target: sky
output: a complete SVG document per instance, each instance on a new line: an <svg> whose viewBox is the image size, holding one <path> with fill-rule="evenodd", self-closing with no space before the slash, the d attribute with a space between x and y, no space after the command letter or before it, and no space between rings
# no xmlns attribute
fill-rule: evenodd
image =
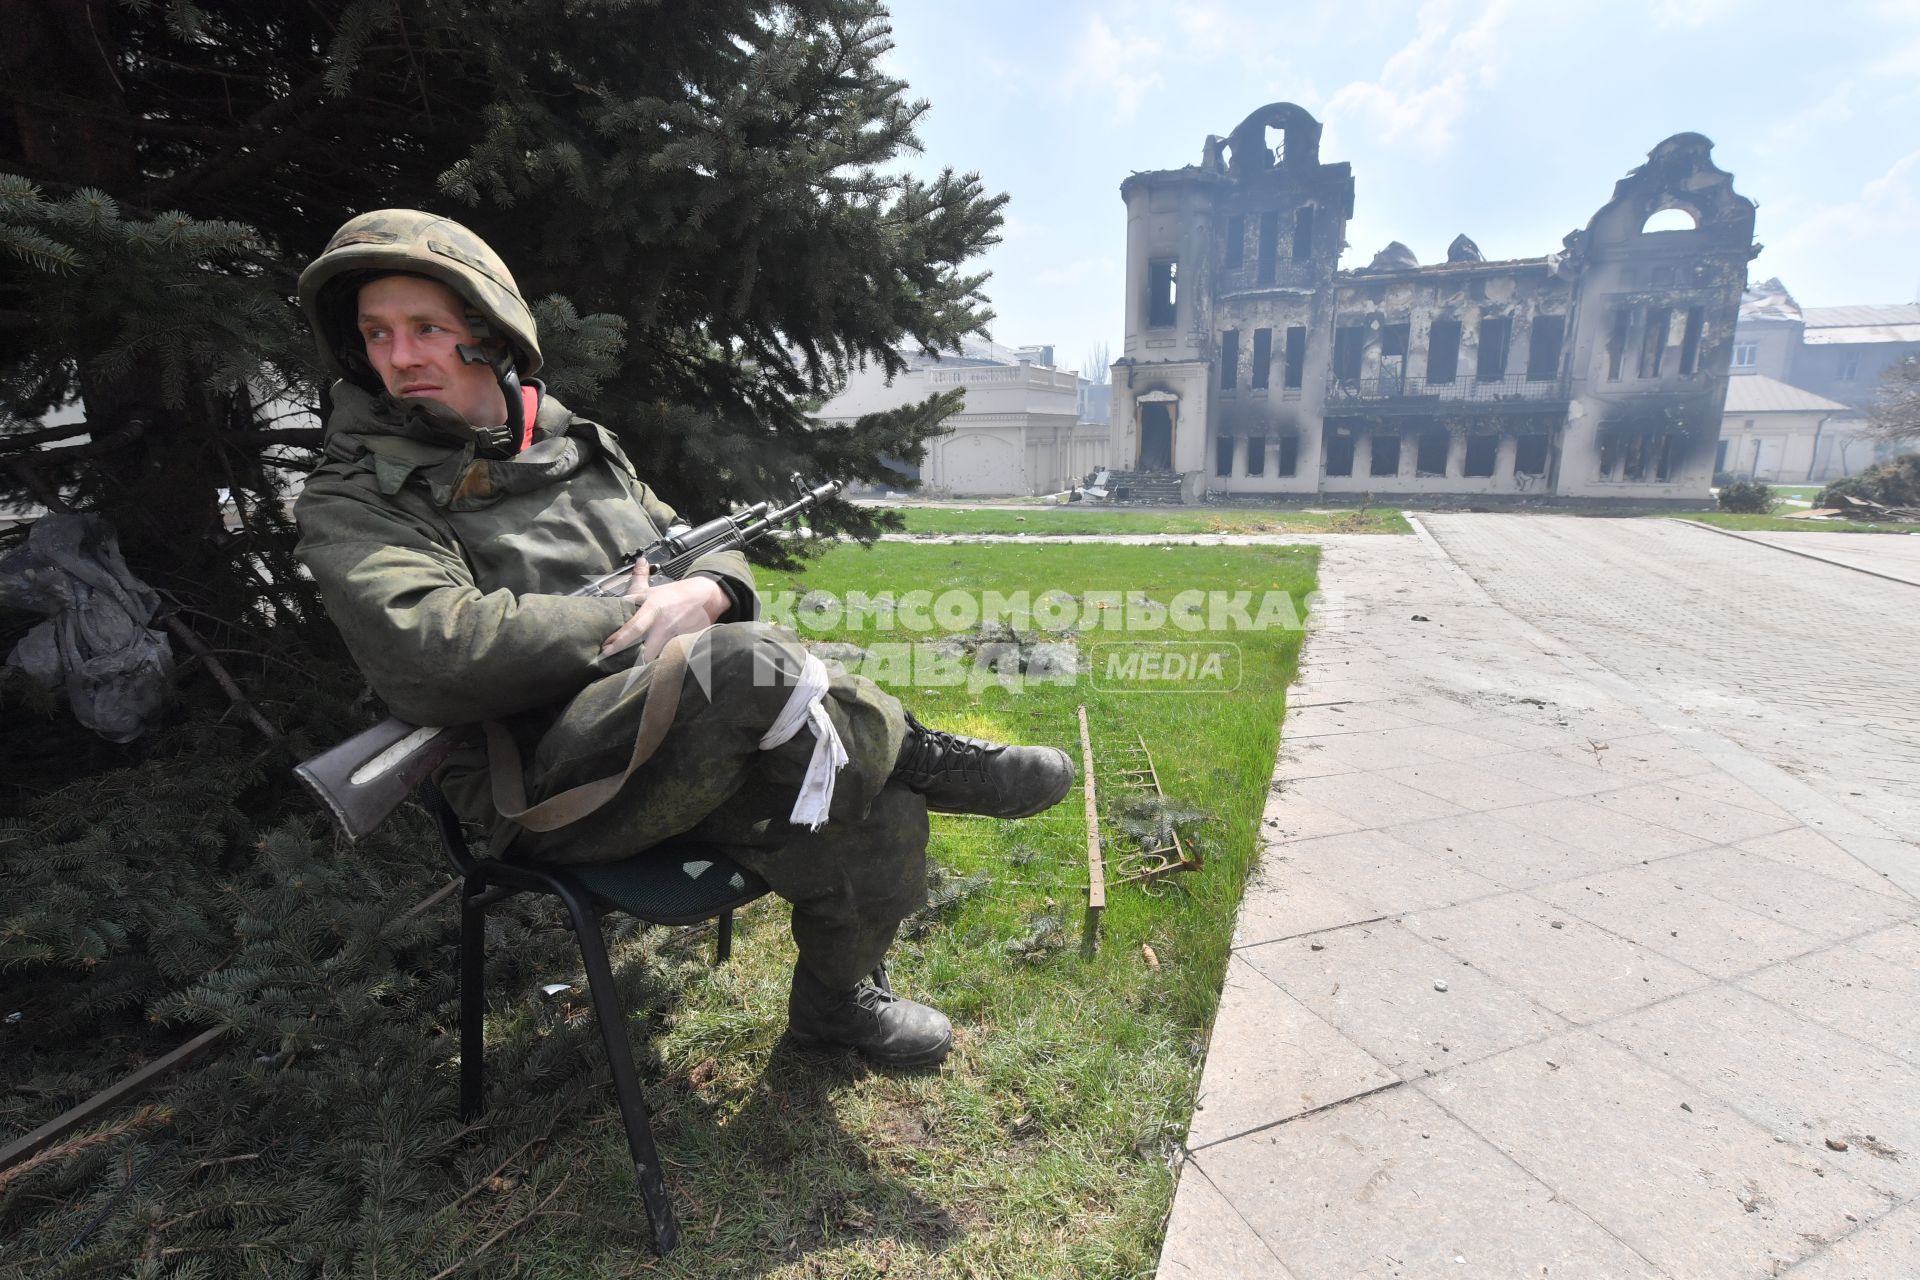
<svg viewBox="0 0 1920 1280"><path fill-rule="evenodd" d="M1392 239L1407 243L1423 263L1441 260L1455 234L1467 233L1490 259L1546 255L1612 197L1613 184L1669 135L1698 131L1715 142L1714 160L1759 207L1751 279L1781 278L1803 307L1920 301L1920 0L1263 0L1106 0L894 0L894 48L883 65L929 103L913 171L976 171L989 189L1010 194L1002 242L984 257L998 343L1053 343L1059 365L1081 368L1098 343L1120 352L1126 217L1117 189L1129 172L1198 164L1207 134L1224 135L1267 102L1294 101L1323 122L1322 162L1351 162L1357 191L1343 267L1362 266Z"/></svg>

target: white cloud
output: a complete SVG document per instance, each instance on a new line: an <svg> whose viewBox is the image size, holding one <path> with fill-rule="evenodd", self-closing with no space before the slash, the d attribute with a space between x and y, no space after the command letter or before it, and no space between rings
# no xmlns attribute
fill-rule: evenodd
<svg viewBox="0 0 1920 1280"><path fill-rule="evenodd" d="M1656 24L1664 28L1697 29L1729 15L1738 8L1741 0L1655 0L1651 10L1651 16Z"/></svg>
<svg viewBox="0 0 1920 1280"><path fill-rule="evenodd" d="M1911 257L1902 262L1885 261L1886 246L1906 244L1920 219L1920 150L1913 150L1894 162L1884 173L1864 185L1854 199L1821 208L1787 228L1768 252L1781 261L1783 274L1815 259L1839 261L1849 277L1880 279L1882 295L1859 299L1871 303L1907 294L1913 287ZM1863 261L1860 255L1870 255L1874 261Z"/></svg>
<svg viewBox="0 0 1920 1280"><path fill-rule="evenodd" d="M1060 79L1061 92L1071 97L1088 90L1108 97L1117 118L1124 121L1133 117L1145 95L1166 85L1156 65L1165 53L1159 40L1139 30L1116 32L1103 15L1095 15L1089 21L1083 39L1076 44L1073 58Z"/></svg>
<svg viewBox="0 0 1920 1280"><path fill-rule="evenodd" d="M1455 128L1468 109L1474 92L1494 84L1505 49L1506 24L1517 8L1515 0L1492 0L1478 16L1455 32L1454 5L1447 0L1430 0L1417 12L1415 36L1387 59L1377 80L1350 82L1336 91L1325 105L1328 121L1365 127L1385 143L1407 142L1429 152L1445 151L1454 142Z"/></svg>

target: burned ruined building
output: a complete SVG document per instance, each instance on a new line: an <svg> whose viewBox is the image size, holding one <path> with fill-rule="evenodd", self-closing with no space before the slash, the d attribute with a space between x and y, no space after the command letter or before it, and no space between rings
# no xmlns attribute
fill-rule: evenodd
<svg viewBox="0 0 1920 1280"><path fill-rule="evenodd" d="M1128 218L1125 348L1113 369L1113 461L1137 492L1197 501L1208 495L1404 495L1696 504L1708 493L1737 313L1751 256L1755 207L1711 161L1711 142L1690 132L1662 141L1562 251L1539 258L1487 262L1465 234L1454 240L1445 263L1422 265L1397 241L1361 269L1338 269L1355 193L1350 165L1320 161L1321 124L1301 108L1284 102L1256 110L1225 140L1209 137L1200 166L1133 174L1120 187Z"/></svg>

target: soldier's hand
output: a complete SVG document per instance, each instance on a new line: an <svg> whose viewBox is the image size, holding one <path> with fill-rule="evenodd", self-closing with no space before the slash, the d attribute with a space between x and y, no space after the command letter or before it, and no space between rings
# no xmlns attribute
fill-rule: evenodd
<svg viewBox="0 0 1920 1280"><path fill-rule="evenodd" d="M654 585L649 584L650 567L643 558L638 562L625 598L640 605L633 616L602 643L602 656L613 654L644 640L641 661L652 661L674 636L705 629L725 613L730 604L724 590L710 577L696 577Z"/></svg>

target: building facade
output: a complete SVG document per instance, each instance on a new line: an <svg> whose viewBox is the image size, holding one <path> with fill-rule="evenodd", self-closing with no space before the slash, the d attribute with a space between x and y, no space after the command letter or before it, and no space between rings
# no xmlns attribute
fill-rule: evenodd
<svg viewBox="0 0 1920 1280"><path fill-rule="evenodd" d="M1848 476L1903 449L1870 434L1869 415L1886 371L1907 356L1920 353L1920 305L1852 306L1802 309L1777 277L1749 288L1741 304L1730 369L1732 376L1721 431L1721 471L1781 483L1817 483Z"/></svg>
<svg viewBox="0 0 1920 1280"><path fill-rule="evenodd" d="M889 380L880 369L869 367L853 372L844 389L812 416L821 423L846 424L872 413L899 408L957 388L965 392L964 408L948 420L949 431L929 443L926 461L915 471L904 471L931 492L956 496L1031 496L1059 491L1104 462L1110 449L1107 424L1082 422L1083 392L1088 383L1074 371L1051 367L1052 347L1009 349L981 343L970 355L913 359L908 370Z"/></svg>
<svg viewBox="0 0 1920 1280"><path fill-rule="evenodd" d="M1339 268L1355 194L1350 165L1320 160L1321 124L1300 107L1281 102L1254 111L1228 138L1209 137L1199 166L1133 174L1120 187L1128 218L1125 348L1113 368L1113 467L1179 475L1183 500L1215 494L1545 497L1693 504L1707 497L1737 313L1753 245L1754 207L1711 162L1711 144L1698 134L1676 134L1616 185L1613 197L1554 255L1489 263L1463 234L1441 264L1422 265L1396 242L1359 270ZM1678 218L1680 230L1648 224Z"/></svg>
<svg viewBox="0 0 1920 1280"><path fill-rule="evenodd" d="M1840 403L1762 374L1732 377L1729 385L1715 463L1715 472L1777 484L1812 484L1852 474L1874 457L1874 441L1866 434L1864 420Z"/></svg>

